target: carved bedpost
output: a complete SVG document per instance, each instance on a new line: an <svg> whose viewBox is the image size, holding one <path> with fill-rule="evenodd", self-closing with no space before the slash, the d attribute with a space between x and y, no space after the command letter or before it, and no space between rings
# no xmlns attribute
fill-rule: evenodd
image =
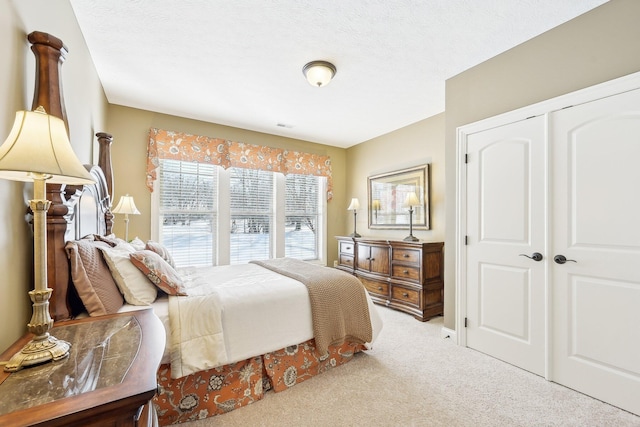
<svg viewBox="0 0 640 427"><path fill-rule="evenodd" d="M32 109L42 106L45 108L46 112L63 120L68 131L69 130L62 92L62 87L60 77L60 70L68 52L68 49L60 39L49 34L37 31L28 34L28 41L32 44L31 48L36 58L36 77Z"/></svg>
<svg viewBox="0 0 640 427"><path fill-rule="evenodd" d="M65 204L65 186L58 184L46 184L46 198L52 202L47 214L47 279L50 287L55 283L54 291L49 301L51 317L56 321L66 319L71 316L69 305L65 298L58 298L57 295L67 295L67 289L60 289L68 286L70 276L66 252L64 248L65 236L68 224L67 216L69 212L68 208ZM36 58L36 77L32 110L42 105L47 113L62 119L65 123L68 132L68 124L64 105L60 75L60 70L68 52L67 48L61 40L49 34L36 31L28 34L28 41L32 44L31 48Z"/></svg>
<svg viewBox="0 0 640 427"><path fill-rule="evenodd" d="M105 215L106 227L106 235L111 234L113 225L113 215L110 210L112 205L114 195L113 192L113 170L111 160L111 145L113 141L113 135L103 132L95 133L99 143L99 157L98 164L101 168L105 176L107 185L109 200L108 204L109 208Z"/></svg>
<svg viewBox="0 0 640 427"><path fill-rule="evenodd" d="M106 179L109 196L111 201L113 201L113 171L111 161L111 145L113 141L113 135L103 132L95 133L99 143L99 157L98 164L102 169Z"/></svg>

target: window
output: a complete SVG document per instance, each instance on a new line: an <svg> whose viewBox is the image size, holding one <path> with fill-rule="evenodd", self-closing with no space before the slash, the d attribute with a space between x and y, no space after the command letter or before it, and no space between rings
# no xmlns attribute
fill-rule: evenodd
<svg viewBox="0 0 640 427"><path fill-rule="evenodd" d="M153 207L157 210L159 221L153 225L153 237L167 246L179 267L191 265L198 266L245 263L251 260L258 260L284 256L307 260L324 261L324 241L326 198L326 177L290 174L286 176L280 173L234 167L227 169L212 165L160 159L158 185L160 191L153 192Z"/></svg>
<svg viewBox="0 0 640 427"><path fill-rule="evenodd" d="M270 239L270 232L273 222L273 204L274 184L272 172L239 168L230 168L230 211L231 223L230 254L231 264L247 262L253 259L263 260L271 258L271 252L272 243Z"/></svg>
<svg viewBox="0 0 640 427"><path fill-rule="evenodd" d="M320 218L320 187L318 177L307 175L300 175L290 174L285 177L286 182L285 199L285 256L307 260L319 259L318 251L319 241L317 232Z"/></svg>
<svg viewBox="0 0 640 427"><path fill-rule="evenodd" d="M217 196L217 178L216 167L212 165L170 160L160 160L159 220L161 240L171 253L177 265L189 265L200 266L211 265L212 261L216 259L215 248L217 216L216 208Z"/></svg>

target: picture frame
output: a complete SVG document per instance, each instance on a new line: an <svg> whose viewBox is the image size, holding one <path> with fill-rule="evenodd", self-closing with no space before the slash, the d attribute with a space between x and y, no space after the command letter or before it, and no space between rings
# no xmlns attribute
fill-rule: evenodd
<svg viewBox="0 0 640 427"><path fill-rule="evenodd" d="M429 164L409 168L368 177L368 221L370 229L409 229L410 220L409 207L405 203L409 194L414 192L419 201L419 205L414 205L412 217L413 229L421 229L426 230L430 228L429 213Z"/></svg>

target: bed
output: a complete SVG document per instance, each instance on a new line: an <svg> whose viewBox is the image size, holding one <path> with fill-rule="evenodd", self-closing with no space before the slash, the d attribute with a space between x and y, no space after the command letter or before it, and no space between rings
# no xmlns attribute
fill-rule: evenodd
<svg viewBox="0 0 640 427"><path fill-rule="evenodd" d="M53 289L49 307L52 318L57 322L85 315L98 316L112 312L152 309L164 324L170 346L157 373L159 388L153 403L161 426L222 414L260 400L268 390L281 391L312 377L347 362L373 342L382 326L375 307L359 281L349 274L325 267L306 265L302 272L293 260L274 260L273 264L215 267L208 271L193 269L171 270L170 255L158 242L124 242L112 235L113 215L110 210L114 185L111 163L112 135L102 132L96 134L99 152L97 165L87 166L96 184L80 186L47 185L47 199L52 202L47 214L47 285ZM51 114L66 120L58 74L68 50L61 40L47 33L33 32L28 38L36 55L36 81L33 108L42 105ZM321 271L331 281L339 280L339 286L319 287L316 278L302 274L308 270ZM335 337L332 331L340 330L343 320L350 317L359 318L358 329L345 329ZM356 310L350 298L335 290L345 286L359 302ZM204 277L216 277L216 291L207 295L207 281ZM119 281L135 283L132 290L116 281L119 275ZM215 318L215 322L202 322L202 318ZM131 304L139 297L141 305ZM323 289L334 289L325 295Z"/></svg>
<svg viewBox="0 0 640 427"><path fill-rule="evenodd" d="M48 284L54 290L50 303L51 316L57 321L89 314L94 316L130 310L153 309L165 326L168 346L158 373L159 394L154 398L154 404L161 426L218 415L260 400L268 390L283 391L307 379L347 362L373 342L382 326L376 308L360 283L355 277L341 271L295 260L283 259L238 265L198 268L168 269L172 261L169 253L157 242L134 240L127 243L111 234L113 216L110 211L110 135L101 132L98 137L101 163L87 168L96 181L95 185L51 189L52 206L48 215ZM348 317L359 317L361 323L354 329L335 334ZM343 289L355 286L361 289L345 296ZM334 323L326 333L317 326L324 323ZM335 284L325 289L327 280ZM361 322L365 315L368 325Z"/></svg>

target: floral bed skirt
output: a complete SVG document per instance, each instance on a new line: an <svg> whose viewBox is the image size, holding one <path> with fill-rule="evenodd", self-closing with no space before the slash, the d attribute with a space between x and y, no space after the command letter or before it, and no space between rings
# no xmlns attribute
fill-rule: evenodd
<svg viewBox="0 0 640 427"><path fill-rule="evenodd" d="M171 379L170 364L161 365L157 374L159 390L153 400L160 425L168 425L205 418L224 413L262 399L265 392L272 389L276 392L282 391L311 377L343 364L351 360L354 354L364 349L363 345L347 343L329 348L329 354L321 357L316 350L314 339L305 342L232 364L199 372L177 379Z"/></svg>

